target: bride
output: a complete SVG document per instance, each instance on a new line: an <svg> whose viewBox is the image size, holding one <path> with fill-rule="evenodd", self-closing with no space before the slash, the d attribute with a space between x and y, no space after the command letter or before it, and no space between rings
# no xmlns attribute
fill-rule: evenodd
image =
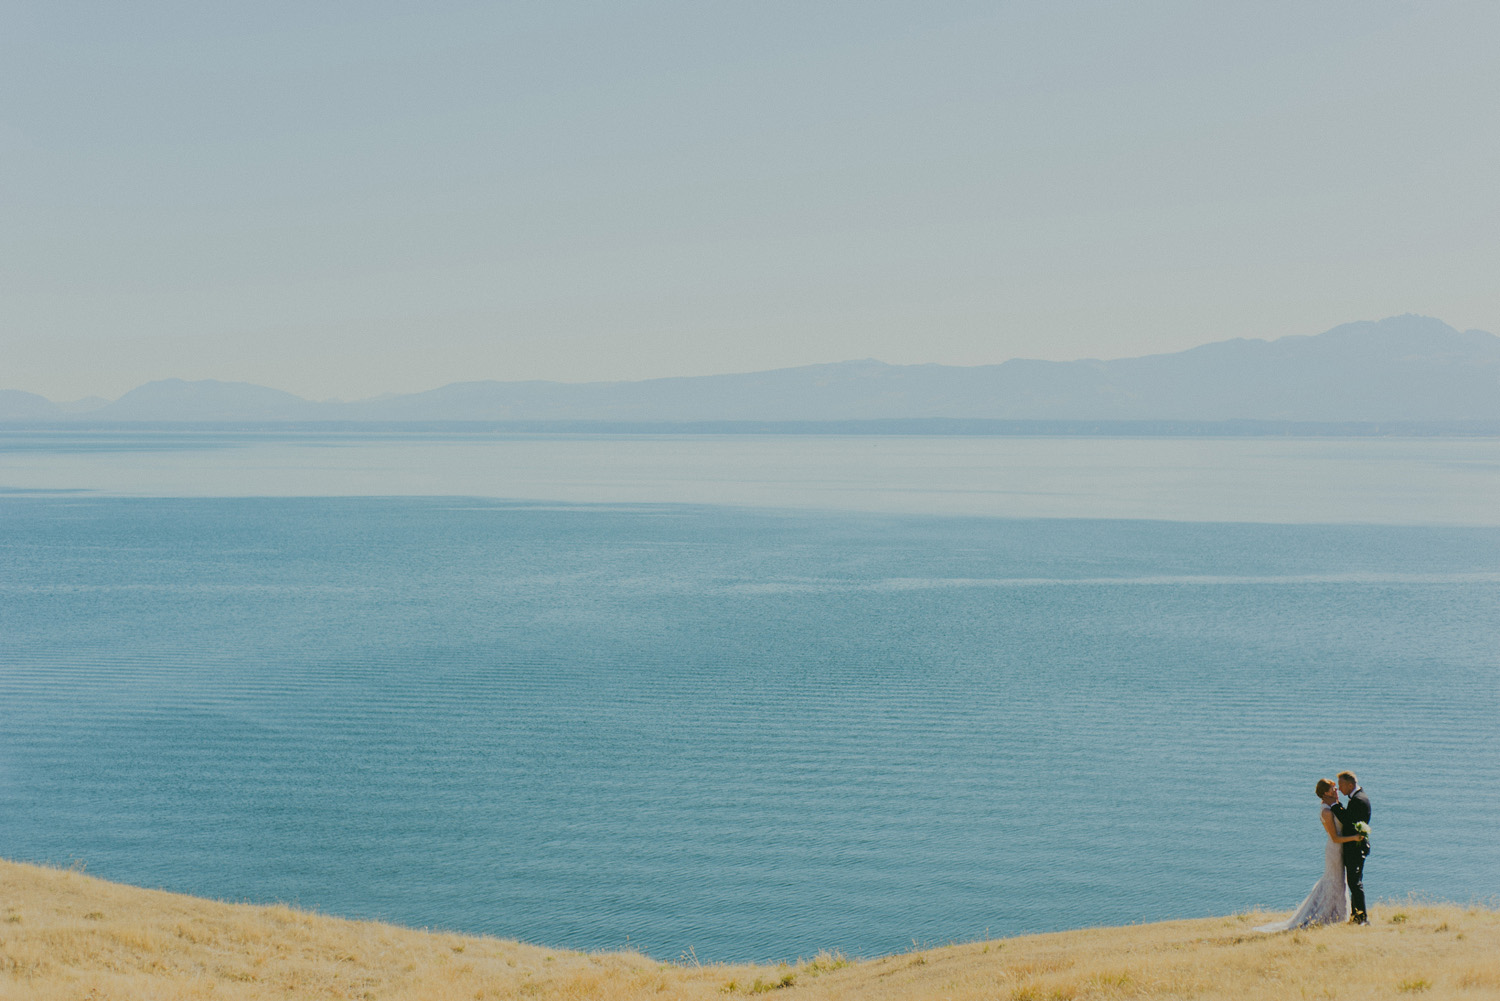
<svg viewBox="0 0 1500 1001"><path fill-rule="evenodd" d="M1320 809L1320 819L1327 836L1325 844L1325 865L1323 875L1294 914L1287 920L1257 927L1256 932L1275 932L1305 927L1311 925L1346 921L1349 915L1349 895L1346 885L1341 846L1345 843L1360 840L1360 835L1343 836L1341 825L1332 808L1338 801L1337 787L1333 781L1323 778L1316 783L1315 792L1323 804Z"/></svg>

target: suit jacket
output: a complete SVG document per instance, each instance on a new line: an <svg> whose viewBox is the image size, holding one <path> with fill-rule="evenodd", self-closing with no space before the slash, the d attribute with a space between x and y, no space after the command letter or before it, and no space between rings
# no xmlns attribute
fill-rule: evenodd
<svg viewBox="0 0 1500 1001"><path fill-rule="evenodd" d="M1369 823L1371 815L1371 806L1369 798L1362 788L1357 788L1344 805L1334 807L1335 816L1339 819L1344 836L1352 834L1354 824L1360 822ZM1368 856L1370 850L1368 841L1346 842L1340 848L1347 862Z"/></svg>

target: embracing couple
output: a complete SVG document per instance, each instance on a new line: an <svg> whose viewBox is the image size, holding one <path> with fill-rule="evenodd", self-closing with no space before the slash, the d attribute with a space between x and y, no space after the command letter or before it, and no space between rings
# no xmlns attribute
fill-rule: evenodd
<svg viewBox="0 0 1500 1001"><path fill-rule="evenodd" d="M1273 932L1348 920L1358 924L1368 924L1362 879L1365 860L1370 851L1368 835L1372 804L1352 771L1338 773L1337 782L1325 778L1317 781L1314 791L1321 801L1320 818L1327 837L1325 843L1325 869L1322 877L1290 919L1258 927L1258 931Z"/></svg>

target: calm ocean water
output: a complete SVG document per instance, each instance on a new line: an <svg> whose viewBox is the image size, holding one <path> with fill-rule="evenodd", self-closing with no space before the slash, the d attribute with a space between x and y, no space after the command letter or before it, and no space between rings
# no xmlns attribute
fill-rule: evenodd
<svg viewBox="0 0 1500 1001"><path fill-rule="evenodd" d="M105 878L231 899L292 901L327 911L599 950L633 945L661 958L777 959L834 947L856 955L1013 932L1295 906L1322 870L1314 779L1346 766L1359 771L1374 800L1376 837L1366 885L1377 899L1415 892L1466 901L1500 894L1500 442L1490 441L1150 441L946 439L721 439L8 433L0 444L0 856L86 865Z"/></svg>

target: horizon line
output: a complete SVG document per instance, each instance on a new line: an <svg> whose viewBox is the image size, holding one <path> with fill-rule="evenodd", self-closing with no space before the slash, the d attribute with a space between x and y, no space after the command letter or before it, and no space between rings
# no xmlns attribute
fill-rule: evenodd
<svg viewBox="0 0 1500 1001"><path fill-rule="evenodd" d="M1478 327L1459 330L1440 318L1418 313L1407 312L1371 320L1357 320L1337 325L1315 334L1289 334L1273 338L1234 337L1205 342L1175 351L1105 358L1087 357L1059 360L1015 356L1002 361L968 365L955 365L939 362L889 362L871 357L692 375L665 375L631 379L589 379L585 380L484 378L456 380L408 392L386 391L367 396L348 398L328 397L312 398L275 386L238 379L223 379L212 376L197 378L168 376L146 380L112 399L93 394L71 399L58 399L17 387L0 387L0 393L26 393L60 407L102 401L104 405L112 404L146 386L175 383L198 385L208 383L231 386L249 386L285 394L304 402L318 404L356 404L424 394L455 386L489 384L508 385L591 386L622 385L759 375L810 369L866 364L892 368L939 368L972 370L999 367L1019 362L1053 365L1112 362L1167 357L1221 344L1244 343L1274 344L1284 341L1314 338L1351 326L1380 324L1392 320L1411 318L1435 321L1456 332L1495 335Z"/></svg>

